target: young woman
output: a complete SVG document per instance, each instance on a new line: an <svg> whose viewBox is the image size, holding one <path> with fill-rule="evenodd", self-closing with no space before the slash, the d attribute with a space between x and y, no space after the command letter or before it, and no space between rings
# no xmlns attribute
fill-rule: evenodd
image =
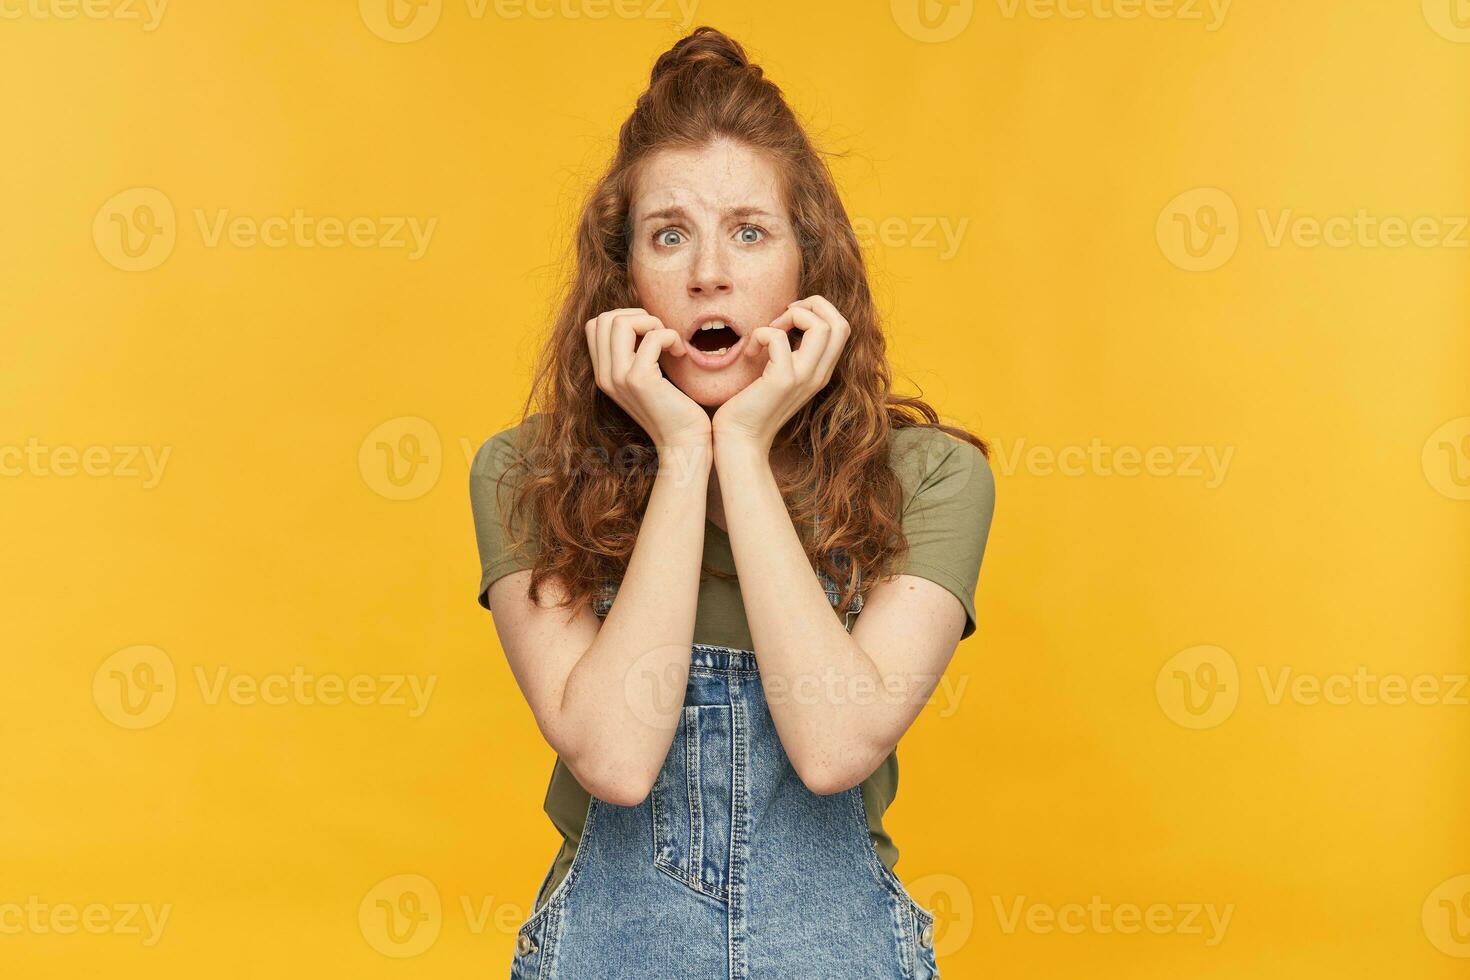
<svg viewBox="0 0 1470 980"><path fill-rule="evenodd" d="M471 493L482 566L479 602L490 609L514 676L556 757L544 808L564 840L519 931L511 977L572 980L804 977L906 980L935 978L934 919L893 873L899 852L881 824L898 786L896 745L935 688L959 641L975 631L974 593L995 497L984 441L943 424L923 400L892 395L883 339L855 235L828 170L777 88L731 38L700 27L657 59L648 88L622 127L615 159L592 191L579 221L575 274L518 424L488 439L472 466ZM962 814L935 812L937 826Z"/></svg>

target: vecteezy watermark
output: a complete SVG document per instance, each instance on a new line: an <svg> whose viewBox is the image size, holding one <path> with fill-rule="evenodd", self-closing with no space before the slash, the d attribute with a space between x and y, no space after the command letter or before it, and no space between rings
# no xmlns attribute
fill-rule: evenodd
<svg viewBox="0 0 1470 980"><path fill-rule="evenodd" d="M172 446L155 447L144 445L44 445L33 435L22 445L0 445L0 477L70 478L79 474L96 478L140 479L142 488L150 490L158 486L172 451Z"/></svg>
<svg viewBox="0 0 1470 980"><path fill-rule="evenodd" d="M358 918L360 932L373 949L385 956L396 958L407 958L420 955L431 947L439 936L444 921L439 891L431 880L419 874L399 874L384 879L373 886L359 903Z"/></svg>
<svg viewBox="0 0 1470 980"><path fill-rule="evenodd" d="M967 945L973 934L977 918L973 894L963 879L950 873L936 872L923 875L904 883L904 888L914 901L934 916L933 948L936 957L941 958L956 954Z"/></svg>
<svg viewBox="0 0 1470 980"><path fill-rule="evenodd" d="M762 681L769 704L874 706L880 704L894 705L917 699L916 692L925 691L924 706L939 705L939 717L951 717L958 711L970 678L960 671L956 680L948 671L937 678L931 673L893 671L875 679L866 675L847 675L832 667L819 671L800 670L788 675L767 674ZM689 651L687 645L659 645L643 652L629 666L623 676L624 699L634 717L653 728L664 731L667 718L686 702Z"/></svg>
<svg viewBox="0 0 1470 980"><path fill-rule="evenodd" d="M427 493L437 484L443 464L442 446L438 431L432 423L418 416L399 416L380 423L366 435L359 447L358 458L359 471L366 485L379 495L391 500L417 499Z"/></svg>
<svg viewBox="0 0 1470 980"><path fill-rule="evenodd" d="M852 226L861 248L869 249L876 243L891 249L934 250L941 261L948 261L958 253L970 221L968 217L954 219L949 216L886 217L877 219L858 215L852 219Z"/></svg>
<svg viewBox="0 0 1470 980"><path fill-rule="evenodd" d="M173 908L172 903L101 903L46 902L36 895L30 895L22 902L0 901L0 935L73 935L80 932L96 935L113 935L141 937L141 946L150 947L158 945Z"/></svg>
<svg viewBox="0 0 1470 980"><path fill-rule="evenodd" d="M1096 894L1085 903L1078 902L1055 904L1029 900L1022 894L1008 900L994 894L991 899L1002 932L1009 936L1021 931L1041 935L1060 933L1070 935L1133 935L1145 932L1159 936L1174 935L1203 937L1205 947L1216 947L1224 940L1235 910L1235 904L1157 902L1144 905L1129 902L1109 903Z"/></svg>
<svg viewBox="0 0 1470 980"><path fill-rule="evenodd" d="M999 438L993 442L996 463L1002 473L1010 477L1020 470L1031 476L1102 477L1141 477L1202 480L1206 489L1216 489L1224 482L1235 450L1234 446L1189 445L1167 446L1106 445L1096 436L1086 445L1073 444L1060 446L1029 445L1024 437L1016 439L1009 447Z"/></svg>
<svg viewBox="0 0 1470 980"><path fill-rule="evenodd" d="M1165 662L1156 675L1155 684L1156 697L1166 716L1183 727L1197 729L1216 727L1230 717L1237 705L1240 693L1239 669L1234 659L1224 648L1211 645L1199 645L1179 651Z"/></svg>
<svg viewBox="0 0 1470 980"><path fill-rule="evenodd" d="M1448 879L1441 883L1426 897L1421 909L1421 921L1426 936L1434 947L1446 955L1458 958L1470 958L1470 874L1463 874Z"/></svg>
<svg viewBox="0 0 1470 980"><path fill-rule="evenodd" d="M1267 703L1275 707L1288 702L1303 706L1328 705L1400 706L1404 705L1470 707L1470 674L1447 673L1443 674L1425 673L1410 675L1394 672L1379 674L1360 664L1351 673L1337 672L1318 674L1297 671L1291 666L1267 667L1257 666L1257 674Z"/></svg>
<svg viewBox="0 0 1470 980"><path fill-rule="evenodd" d="M1210 271L1224 265L1234 255L1240 240L1239 215L1234 200L1219 188L1201 187L1179 194L1165 205L1156 222L1156 239L1162 252L1173 264L1187 271Z"/></svg>
<svg viewBox="0 0 1470 980"><path fill-rule="evenodd" d="M206 248L336 249L345 247L355 249L406 250L408 260L417 261L426 253L437 225L438 217L315 215L298 206L288 213L261 217L233 213L229 208L191 209L201 245ZM93 241L101 257L117 268L129 272L147 271L158 267L173 253L180 229L172 201L160 189L149 187L134 187L117 193L102 204L93 218Z"/></svg>
<svg viewBox="0 0 1470 980"><path fill-rule="evenodd" d="M1470 707L1470 674L1377 672L1362 664L1352 670L1321 673L1301 671L1290 665L1256 665L1255 674L1266 706L1275 707L1290 704L1301 706L1389 706ZM1178 652L1166 661L1155 677L1156 697L1166 716L1183 727L1194 729L1214 728L1225 722L1234 712L1242 694L1242 675L1234 656L1219 646L1199 645Z"/></svg>
<svg viewBox="0 0 1470 980"><path fill-rule="evenodd" d="M1421 465L1426 478L1433 489L1448 498L1461 501L1470 500L1470 415L1448 421L1440 426L1426 439L1421 454Z"/></svg>
<svg viewBox="0 0 1470 980"><path fill-rule="evenodd" d="M470 20L480 21L492 16L499 20L510 21L582 20L599 21L612 18L626 20L671 20L685 27L692 26L700 0L465 0L466 14ZM396 43L410 43L426 37L438 25L443 12L444 0L358 0L360 18L371 32L384 40Z"/></svg>
<svg viewBox="0 0 1470 980"><path fill-rule="evenodd" d="M192 672L203 704L212 707L227 704L238 706L343 706L405 708L409 718L418 719L426 712L438 680L437 675L309 673L299 664L287 672L245 673L223 666L208 668L196 665ZM104 718L120 727L136 730L153 727L169 716L177 700L180 687L173 659L159 647L138 644L118 651L102 661L92 678L93 699Z"/></svg>
<svg viewBox="0 0 1470 980"><path fill-rule="evenodd" d="M481 444L461 435L456 442L472 477L491 477L521 459L532 476L554 474L567 479L577 474L628 473L642 470L652 475L669 469L681 487L707 475L706 450L668 446L663 453L643 444L630 444L610 450L602 446L534 447L522 455L502 441L488 440ZM377 494L391 500L411 500L424 496L437 485L444 466L445 449L437 427L420 416L398 416L381 422L368 432L358 447L358 469L365 484Z"/></svg>
<svg viewBox="0 0 1470 980"><path fill-rule="evenodd" d="M1214 33L1223 26L1233 0L995 0L1002 16L1009 21L1021 16L1037 20L1109 20L1130 21L1143 19L1162 21L1167 20L1203 24L1205 32Z"/></svg>
<svg viewBox="0 0 1470 980"><path fill-rule="evenodd" d="M768 703L805 705L824 704L869 706L879 704L896 704L909 700L913 691L928 689L925 706L939 704L938 716L948 718L957 712L970 678L967 673L958 672L958 680L945 673L936 678L933 673L893 671L875 679L863 674L849 675L830 667L822 671L799 671L789 676L770 674L762 679Z"/></svg>
<svg viewBox="0 0 1470 980"><path fill-rule="evenodd" d="M1266 248L1398 249L1404 247L1457 250L1470 248L1470 216L1453 214L1404 216L1374 214L1363 208L1325 216L1301 214L1291 207L1255 208L1255 215ZM1193 272L1214 271L1234 257L1245 229L1235 200L1220 188L1200 187L1181 193L1169 201L1159 213L1155 227L1157 243L1163 255L1178 268Z"/></svg>
<svg viewBox="0 0 1470 980"><path fill-rule="evenodd" d="M891 14L898 27L911 38L926 43L941 43L955 38L968 27L974 16L975 0L890 0Z"/></svg>
<svg viewBox="0 0 1470 980"><path fill-rule="evenodd" d="M1021 18L1039 21L1064 20L1125 21L1152 20L1202 24L1206 32L1214 33L1223 26L1233 0L994 0L1000 18L1011 21ZM941 43L956 38L968 28L975 15L975 0L890 0L891 13L897 26L912 39L927 43Z"/></svg>
<svg viewBox="0 0 1470 980"><path fill-rule="evenodd" d="M1464 0L1420 0L1424 16L1431 29L1444 38L1455 43L1470 43L1470 9Z"/></svg>
<svg viewBox="0 0 1470 980"><path fill-rule="evenodd" d="M88 20L106 20L140 24L143 32L153 32L160 25L169 0L0 0L0 20L74 20L78 18Z"/></svg>
<svg viewBox="0 0 1470 980"><path fill-rule="evenodd" d="M534 911L519 902L504 901L492 895L459 894L456 901L446 901L435 883L423 874L406 873L389 876L376 883L363 897L358 906L359 930L368 944L382 955L395 958L407 958L422 954L434 944L450 917L448 910L457 905L468 933L476 936L491 932L510 936L519 931Z"/></svg>
<svg viewBox="0 0 1470 980"><path fill-rule="evenodd" d="M1360 208L1350 215L1342 214L1320 218L1310 215L1299 215L1291 208L1279 208L1274 211L1258 207L1257 215L1266 245L1271 248L1280 248L1289 243L1299 248L1399 248L1403 247L1461 249L1470 248L1470 215L1378 216Z"/></svg>

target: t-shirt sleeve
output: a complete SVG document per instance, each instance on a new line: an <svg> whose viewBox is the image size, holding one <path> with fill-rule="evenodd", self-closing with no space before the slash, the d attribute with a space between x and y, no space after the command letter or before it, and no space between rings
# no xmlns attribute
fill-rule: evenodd
<svg viewBox="0 0 1470 980"><path fill-rule="evenodd" d="M964 607L966 620L960 639L968 638L976 630L975 592L994 508L995 490L993 475L986 456L972 444L937 430L922 431L903 462L917 480L903 510L902 524L908 543L908 557L898 572L930 579L955 595Z"/></svg>
<svg viewBox="0 0 1470 980"><path fill-rule="evenodd" d="M533 567L532 555L517 553L511 546L511 538L503 524L503 513L512 506L515 489L515 474L525 474L521 468L500 486L500 477L519 456L510 429L490 437L478 450L471 467L469 491L481 568L477 601L484 608L489 609L488 590L496 580L511 572Z"/></svg>

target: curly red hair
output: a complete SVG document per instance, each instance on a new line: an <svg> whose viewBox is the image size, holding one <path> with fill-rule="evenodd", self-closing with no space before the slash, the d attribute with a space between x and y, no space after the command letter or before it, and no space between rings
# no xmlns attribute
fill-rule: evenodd
<svg viewBox="0 0 1470 980"><path fill-rule="evenodd" d="M772 452L797 463L777 481L812 564L842 586L839 608L845 608L857 587L854 564L869 583L892 573L906 553L901 484L889 464L891 430L919 426L935 427L990 453L982 438L943 423L923 399L893 395L885 345L859 244L828 167L778 89L730 36L704 25L681 39L655 61L648 87L621 128L615 156L585 200L576 234L575 268L521 414L524 423L539 404L540 425L522 427L527 437L501 479L517 486L510 510L513 548L530 548L535 560L528 595L539 604L541 585L552 575L565 586L567 604L591 601L604 580L622 575L632 552L656 475L658 454L647 434L620 406L597 387L586 345L584 324L606 310L637 306L627 269L631 232L630 203L641 163L664 148L698 148L727 137L768 155L783 178L782 193L801 246L801 296L821 294L848 319L852 331L829 383L788 421L777 437ZM840 549L851 562L844 571L831 557ZM706 574L730 577L705 565Z"/></svg>

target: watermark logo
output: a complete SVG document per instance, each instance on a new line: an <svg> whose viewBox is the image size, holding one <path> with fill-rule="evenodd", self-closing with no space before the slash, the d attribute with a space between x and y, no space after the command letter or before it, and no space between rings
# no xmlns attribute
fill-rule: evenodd
<svg viewBox="0 0 1470 980"><path fill-rule="evenodd" d="M1442 953L1455 958L1470 958L1470 873L1445 880L1429 894L1422 907L1422 924L1427 938Z"/></svg>
<svg viewBox="0 0 1470 980"><path fill-rule="evenodd" d="M479 22L491 16L500 21L603 20L610 18L624 19L669 20L687 28L693 24L699 0L465 0L465 14L469 20ZM359 0L359 15L369 30L378 37L394 43L411 43L426 37L439 24L443 10L443 0Z"/></svg>
<svg viewBox="0 0 1470 980"><path fill-rule="evenodd" d="M890 0L891 13L897 26L908 36L923 43L942 43L953 39L965 31L973 19L975 8L974 0Z"/></svg>
<svg viewBox="0 0 1470 980"><path fill-rule="evenodd" d="M1269 248L1281 248L1289 243L1298 248L1308 249L1324 246L1336 249L1361 248L1400 248L1410 245L1419 248L1470 249L1467 230L1470 226L1470 215L1422 215L1412 218L1396 215L1378 216L1358 207L1351 215L1340 214L1322 218L1311 215L1300 215L1292 208L1282 208L1274 215L1266 208L1257 208L1257 216L1265 243Z"/></svg>
<svg viewBox="0 0 1470 980"><path fill-rule="evenodd" d="M396 43L410 43L421 39L431 32L438 23L442 13L442 0L359 0L359 13L364 23L372 33L385 40Z"/></svg>
<svg viewBox="0 0 1470 980"><path fill-rule="evenodd" d="M1352 674L1337 672L1322 675L1296 671L1292 666L1281 666L1273 671L1264 666L1257 666L1257 673L1267 704L1277 707L1288 701L1301 706L1331 705L1398 706L1404 705L1465 707L1470 704L1466 689L1470 687L1470 675L1421 673L1412 676L1393 672L1382 674L1373 673L1360 664Z"/></svg>
<svg viewBox="0 0 1470 980"><path fill-rule="evenodd" d="M1157 242L1164 256L1177 267L1186 271L1200 272L1218 269L1232 258L1239 244L1241 232L1239 214L1234 200L1225 191L1211 187L1202 187L1183 192L1168 202L1158 216L1156 227Z"/></svg>
<svg viewBox="0 0 1470 980"><path fill-rule="evenodd" d="M1228 719L1238 704L1241 686L1238 667L1233 657L1220 646L1198 645L1178 652L1165 662L1157 674L1155 689L1158 702L1168 718L1185 728L1204 729L1216 727Z"/></svg>
<svg viewBox="0 0 1470 980"><path fill-rule="evenodd" d="M399 874L380 881L364 896L359 905L358 916L359 929L370 946L385 957L408 958L420 955L432 946L440 934L443 918L440 895L436 886L426 877L416 874Z"/></svg>
<svg viewBox="0 0 1470 980"><path fill-rule="evenodd" d="M1289 665L1274 666L1256 665L1255 675L1266 706L1378 706L1470 707L1470 673L1376 673L1361 664L1351 672L1311 673ZM1156 677L1156 696L1166 716L1183 727L1196 729L1211 728L1224 723L1235 711L1245 684L1233 656L1217 646L1190 647L1169 659Z"/></svg>
<svg viewBox="0 0 1470 980"><path fill-rule="evenodd" d="M1073 21L1085 19L1131 21L1140 19L1203 23L1206 33L1214 33L1223 26L1233 0L997 0L997 5L1004 19L1011 20L1023 13L1033 20L1051 20L1056 18Z"/></svg>
<svg viewBox="0 0 1470 980"><path fill-rule="evenodd" d="M1294 207L1254 208L1263 246L1270 249L1397 249L1406 248L1460 250L1470 249L1470 214L1426 214L1414 215L1374 214L1363 208L1322 216L1300 213ZM1229 195L1216 188L1197 188L1176 196L1161 212L1156 223L1156 236L1161 251L1170 262L1185 271L1202 272L1219 269L1235 254L1244 231L1238 207Z"/></svg>
<svg viewBox="0 0 1470 980"><path fill-rule="evenodd" d="M141 945L150 948L158 945L173 909L173 903L162 904L122 902L113 904L94 902L80 905L72 902L44 902L39 895L31 895L23 902L0 902L0 935L72 935L83 932L93 935L112 935L141 937Z"/></svg>
<svg viewBox="0 0 1470 980"><path fill-rule="evenodd" d="M1041 935L1055 934L1133 935L1145 932L1158 936L1171 935L1201 937L1206 947L1215 947L1224 941L1235 909L1234 903L1152 903L1145 906L1128 902L1113 904L1094 894L1087 903L1076 902L1057 904L1029 900L1023 894L1008 900L994 894L992 902L1002 933L1010 936L1020 931Z"/></svg>
<svg viewBox="0 0 1470 980"><path fill-rule="evenodd" d="M117 193L103 203L94 216L92 232L95 246L105 260L120 270L131 272L148 271L162 264L173 251L177 237L177 222L172 202L162 191L151 187L135 187Z"/></svg>
<svg viewBox="0 0 1470 980"><path fill-rule="evenodd" d="M1425 18L1431 28L1443 38L1456 43L1470 43L1470 0L1422 0L1422 7Z"/></svg>
<svg viewBox="0 0 1470 980"><path fill-rule="evenodd" d="M905 886L911 897L934 916L933 949L937 958L956 954L968 943L974 931L976 916L974 897L964 881L955 875L944 873L933 873L915 878Z"/></svg>
<svg viewBox="0 0 1470 980"><path fill-rule="evenodd" d="M863 216L852 218L852 226L860 248L871 249L875 243L890 249L910 248L917 250L933 250L941 262L951 260L959 251L970 222L968 216L956 219L946 215L904 217L890 216L879 219Z"/></svg>
<svg viewBox="0 0 1470 980"><path fill-rule="evenodd" d="M689 649L687 645L661 645L643 652L629 666L622 678L624 701L633 717L649 728L658 731L668 731L669 719L677 715L679 707L684 705L688 680Z"/></svg>
<svg viewBox="0 0 1470 980"><path fill-rule="evenodd" d="M469 15L474 20L483 19L492 6L498 19L513 20L524 17L535 20L565 19L570 20L604 20L610 17L621 19L669 20L686 28L692 25L698 6L698 0L465 0Z"/></svg>
<svg viewBox="0 0 1470 980"><path fill-rule="evenodd" d="M438 680L437 674L363 674L309 673L299 664L289 671L253 675L218 665L211 670L196 664L192 672L203 704L212 708L225 703L238 706L324 706L353 705L407 709L408 718L417 719L426 713ZM180 688L176 667L166 652L154 646L140 645L121 649L107 658L92 676L93 701L106 719L127 730L153 727L166 719L174 708Z"/></svg>
<svg viewBox="0 0 1470 980"><path fill-rule="evenodd" d="M159 27L170 0L0 0L0 20L18 20L28 17L35 20L73 20L79 18L95 21L110 20L121 22L138 22L145 33L151 33Z"/></svg>
<svg viewBox="0 0 1470 980"><path fill-rule="evenodd" d="M369 432L359 447L358 460L359 470L366 485L379 495L391 500L410 500L423 496L437 484L443 464L441 440L436 428L428 421L418 416L402 416L385 421Z"/></svg>
<svg viewBox="0 0 1470 980"><path fill-rule="evenodd" d="M1077 444L1059 446L1029 445L1025 438L1019 438L1009 445L1000 440L994 442L996 465L1005 476L1021 471L1031 476L1099 477L1197 479L1202 481L1205 488L1212 490L1222 486L1232 462L1235 447L1204 445L1154 446L1109 445L1094 436L1086 446Z"/></svg>
<svg viewBox="0 0 1470 980"><path fill-rule="evenodd" d="M121 479L141 479L142 489L151 490L158 486L174 447L165 445L158 448L146 445L45 445L32 435L24 445L0 445L0 477L70 478L80 473L90 477L107 477Z"/></svg>
<svg viewBox="0 0 1470 980"><path fill-rule="evenodd" d="M1470 500L1470 416L1464 416L1445 423L1435 430L1425 442L1421 456L1423 472L1431 487L1442 495L1455 500Z"/></svg>
<svg viewBox="0 0 1470 980"><path fill-rule="evenodd" d="M177 696L176 668L167 653L158 647L147 645L136 645L119 650L103 661L93 675L93 701L107 720L125 729L145 729L158 724L171 712Z"/></svg>
<svg viewBox="0 0 1470 980"><path fill-rule="evenodd" d="M408 260L417 261L427 252L439 219L407 215L356 216L315 215L298 206L286 214L257 217L232 213L227 207L210 210L195 207L191 211L202 247L209 248L334 249L345 247L360 249L405 250ZM107 200L95 213L92 230L94 243L100 255L113 266L128 272L148 271L161 265L172 253L179 235L179 224L172 201L160 190L150 187L136 187L120 192Z"/></svg>

